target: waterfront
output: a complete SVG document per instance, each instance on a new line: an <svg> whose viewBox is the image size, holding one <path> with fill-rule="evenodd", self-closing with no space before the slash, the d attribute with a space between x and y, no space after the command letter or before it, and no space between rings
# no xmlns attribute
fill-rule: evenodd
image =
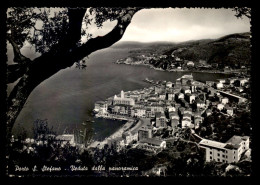
<svg viewBox="0 0 260 185"><path fill-rule="evenodd" d="M49 125L54 127L58 134L61 134L66 128L68 132L72 132L74 128L82 127L81 123L85 120L92 119L91 111L93 110L94 104L96 101L105 99L116 94L122 90L126 91L138 89L151 86L149 84L143 81L143 79L148 78L154 80L162 80L173 81L185 74L189 74L189 72L171 72L157 71L145 66L140 66L118 65L113 63L118 59L128 56L128 49L117 49L109 48L94 53L90 55L87 61L87 66L86 70L80 70L75 68L75 66L63 70L42 83L34 90L28 99L26 104L16 121L15 130L18 123L19 123L31 133L33 121L37 119L48 119ZM124 122L118 121L97 119L92 125L96 134L95 139L101 139L107 137L116 131ZM214 73L193 73L194 79L204 81L228 77L229 75Z"/></svg>

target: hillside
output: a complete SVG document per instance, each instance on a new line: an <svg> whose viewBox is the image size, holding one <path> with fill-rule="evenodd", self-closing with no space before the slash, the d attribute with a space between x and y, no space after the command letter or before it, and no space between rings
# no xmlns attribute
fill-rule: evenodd
<svg viewBox="0 0 260 185"><path fill-rule="evenodd" d="M174 53L174 55L184 60L190 60L196 62L200 60L204 60L210 64L215 63L232 66L235 65L249 65L251 60L250 41L250 33L241 33L237 34L233 34L225 36L215 40L202 40L183 43L177 45L173 47L169 50L163 53L169 55Z"/></svg>
<svg viewBox="0 0 260 185"><path fill-rule="evenodd" d="M152 65L157 68L168 68L167 66L171 65L174 60L171 56L177 57L181 59L181 61L192 61L197 64L201 60L205 60L208 64L217 63L220 68L227 66L238 68L241 66L249 66L251 58L250 43L250 33L248 32L246 33L238 33L227 35L223 37L216 39L211 39L193 40L179 43L169 42L155 42L151 43L133 42L119 42L111 47L116 48L129 49L130 57L134 59L138 59L140 55L146 55L155 54L156 56L163 55L167 55L167 58L148 62Z"/></svg>

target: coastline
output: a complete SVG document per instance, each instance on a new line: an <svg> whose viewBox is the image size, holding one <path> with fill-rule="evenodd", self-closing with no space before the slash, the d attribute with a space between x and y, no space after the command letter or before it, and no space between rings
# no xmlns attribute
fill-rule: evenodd
<svg viewBox="0 0 260 185"><path fill-rule="evenodd" d="M138 64L132 63L126 63L122 62L122 63L115 62L115 64L134 65L132 66L146 66L155 70L167 72L186 72L193 73L191 72L200 73L208 73L215 74L213 73L226 74L234 74L244 72L240 70L234 71L230 71L226 72L224 71L220 71L204 70L187 70L179 69L167 70L167 69L165 70L161 68L157 68L149 64L139 63Z"/></svg>
<svg viewBox="0 0 260 185"><path fill-rule="evenodd" d="M95 147L103 148L105 144L107 144L109 139L112 139L117 137L121 137L124 131L125 131L133 125L134 121L129 121L129 120L116 131L111 135L103 140L104 141L94 141L86 148L97 148Z"/></svg>

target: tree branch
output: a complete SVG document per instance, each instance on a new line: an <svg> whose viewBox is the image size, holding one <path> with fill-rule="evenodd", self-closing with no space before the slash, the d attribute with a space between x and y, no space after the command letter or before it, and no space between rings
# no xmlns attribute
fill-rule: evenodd
<svg viewBox="0 0 260 185"><path fill-rule="evenodd" d="M73 60L76 61L81 60L81 59L95 51L105 48L109 47L121 39L127 27L131 22L133 15L137 12L143 8L128 8L125 14L118 17L118 21L116 26L113 29L113 30L104 36L100 37L99 35L98 37L89 39L86 43L72 51L70 55Z"/></svg>
<svg viewBox="0 0 260 185"><path fill-rule="evenodd" d="M68 33L66 38L56 46L54 50L42 55L34 60L28 67L25 74L21 78L10 94L8 98L7 104L8 108L7 117L7 138L10 138L11 132L16 119L18 116L31 92L36 87L42 82L50 77L62 69L72 66L74 62L83 58L93 52L100 49L105 48L110 46L116 42L121 39L127 27L130 23L133 16L141 8L137 9L129 8L126 13L118 18L118 22L114 29L106 35L102 37L98 37L91 39L86 43L79 47L76 47L76 40L80 38L82 20L84 15L84 8L80 12L78 9L71 11L70 17L71 21L70 28L71 29ZM69 38L73 38L73 42L71 43ZM64 48L59 50L59 47ZM54 51L61 51L58 53ZM75 33L77 35L72 35Z"/></svg>
<svg viewBox="0 0 260 185"><path fill-rule="evenodd" d="M27 62L32 60L30 60L30 59L21 54L19 46L17 45L12 36L12 31L11 34L7 34L7 38L8 40L11 44L13 48L14 56L14 62L21 63Z"/></svg>

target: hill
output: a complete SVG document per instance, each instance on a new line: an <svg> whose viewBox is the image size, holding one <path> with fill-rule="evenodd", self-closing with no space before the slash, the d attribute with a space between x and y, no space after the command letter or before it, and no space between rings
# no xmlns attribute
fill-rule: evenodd
<svg viewBox="0 0 260 185"><path fill-rule="evenodd" d="M250 40L250 33L246 32L247 33L240 33L232 34L213 40L204 40L192 41L178 44L167 51L163 53L170 56L173 52L175 56L176 56L184 60L190 60L196 62L200 60L205 60L210 64L215 63L232 66L237 65L250 65L251 56L250 45L251 45Z"/></svg>

